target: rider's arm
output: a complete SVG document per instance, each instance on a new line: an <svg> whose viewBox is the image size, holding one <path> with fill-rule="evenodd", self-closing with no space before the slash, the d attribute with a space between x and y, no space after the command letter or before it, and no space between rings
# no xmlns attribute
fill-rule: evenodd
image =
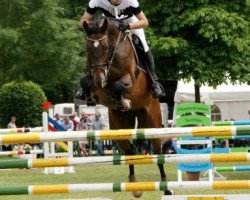
<svg viewBox="0 0 250 200"><path fill-rule="evenodd" d="M79 21L79 25L82 29L83 27L83 22L86 21L90 21L92 17L92 15L86 11L85 12L81 18L80 23Z"/></svg>
<svg viewBox="0 0 250 200"><path fill-rule="evenodd" d="M93 0L91 0L89 3L85 12L81 18L79 25L82 29L83 27L83 22L85 21L89 21L91 20L93 15L97 12L97 9L99 1Z"/></svg>
<svg viewBox="0 0 250 200"><path fill-rule="evenodd" d="M143 12L142 10L140 13L136 15L136 16L139 21L133 23L129 23L130 29L135 29L146 28L148 25L148 21L144 13Z"/></svg>

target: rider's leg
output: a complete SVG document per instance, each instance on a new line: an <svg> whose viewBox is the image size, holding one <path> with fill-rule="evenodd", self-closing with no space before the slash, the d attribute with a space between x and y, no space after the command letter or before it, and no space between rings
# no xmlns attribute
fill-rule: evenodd
<svg viewBox="0 0 250 200"><path fill-rule="evenodd" d="M142 43L145 53L145 57L148 67L148 69L146 69L149 75L150 72L149 78L151 79L152 83L152 87L151 89L155 98L159 98L164 96L166 95L164 90L162 86L158 81L158 78L155 73L155 66L153 56L150 50L149 49L148 44L147 44L145 36L144 31L143 29L135 29L130 31L132 32L130 33L137 35L140 39Z"/></svg>
<svg viewBox="0 0 250 200"><path fill-rule="evenodd" d="M77 89L74 96L75 96L75 98L83 100L88 100L89 97L90 99L90 93L92 77L91 74L89 67L89 62L87 61L86 65L85 76L82 77L80 81L80 85L81 87Z"/></svg>
<svg viewBox="0 0 250 200"><path fill-rule="evenodd" d="M80 81L80 85L81 87L76 90L74 96L74 97L78 99L85 100L85 99L90 92L91 82L92 78L91 75L87 73L86 75L82 77Z"/></svg>
<svg viewBox="0 0 250 200"><path fill-rule="evenodd" d="M85 93L88 93L90 91L91 85L92 77L88 72L86 75L81 78L80 83L81 87Z"/></svg>
<svg viewBox="0 0 250 200"><path fill-rule="evenodd" d="M153 56L150 50L149 49L146 53L145 51L145 57L148 67L148 68L150 72L148 73L151 73L151 76L150 76L152 80L152 89L154 97L158 98L162 97L166 95L164 90L162 86L158 81L158 78L156 74L155 73L155 66Z"/></svg>

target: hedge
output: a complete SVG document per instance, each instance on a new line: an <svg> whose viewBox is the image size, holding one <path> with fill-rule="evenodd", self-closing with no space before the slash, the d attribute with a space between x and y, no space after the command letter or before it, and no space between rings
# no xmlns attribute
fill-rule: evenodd
<svg viewBox="0 0 250 200"><path fill-rule="evenodd" d="M2 128L6 128L8 123L9 123L12 116L16 116L16 123L17 127L31 127L42 126L42 113L43 109L42 104L46 99L45 95L42 89L36 84L32 82L26 82L11 82L4 85L0 90L0 123Z"/></svg>

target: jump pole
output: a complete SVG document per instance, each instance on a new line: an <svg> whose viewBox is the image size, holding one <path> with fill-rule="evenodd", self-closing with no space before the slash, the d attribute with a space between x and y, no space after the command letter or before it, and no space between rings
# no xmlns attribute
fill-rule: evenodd
<svg viewBox="0 0 250 200"><path fill-rule="evenodd" d="M69 141L92 140L119 140L142 139L164 138L177 137L204 137L227 136L241 136L250 134L250 126L223 126L221 127L191 127L169 128L164 128L138 129L126 129L116 130L80 131L52 132L54 133L52 134L49 132L39 133L21 134L12 134L0 135L0 144L5 144L28 143L48 142L59 141Z"/></svg>
<svg viewBox="0 0 250 200"><path fill-rule="evenodd" d="M238 121L224 121L212 122L212 125L217 126L228 126L232 125L230 126L241 125L250 125L250 120L240 120Z"/></svg>
<svg viewBox="0 0 250 200"><path fill-rule="evenodd" d="M146 164L153 164L176 163L188 163L219 162L245 162L250 160L250 153L231 153L227 154L184 154L162 155L147 155L125 156L116 156L94 157L72 158L58 158L36 159L9 160L4 160L0 161L0 169L21 168L33 168L56 167L60 167L82 165L128 165L135 164L133 165Z"/></svg>
<svg viewBox="0 0 250 200"><path fill-rule="evenodd" d="M240 181L203 181L199 182L197 181L175 182L143 182L121 183L101 183L79 184L71 184L49 185L39 185L17 186L10 186L0 187L0 195L19 195L24 194L28 195L45 194L77 193L82 192L119 192L142 191L161 191L181 189L184 190L205 190L203 189L212 190L221 190L244 189L250 189L250 180L242 180Z"/></svg>
<svg viewBox="0 0 250 200"><path fill-rule="evenodd" d="M43 150L20 150L18 151L6 151L0 152L0 156L15 155L19 155L34 154L43 154Z"/></svg>
<svg viewBox="0 0 250 200"><path fill-rule="evenodd" d="M248 194L216 194L212 195L171 195L173 196L166 195L162 196L161 200L246 200L250 199L250 195Z"/></svg>
<svg viewBox="0 0 250 200"><path fill-rule="evenodd" d="M250 166L227 166L223 167L215 167L212 169L218 172L234 171L250 171Z"/></svg>
<svg viewBox="0 0 250 200"><path fill-rule="evenodd" d="M4 134L15 133L22 133L37 132L41 132L43 131L43 127L37 127L33 128L16 128L4 129L0 129L0 134Z"/></svg>

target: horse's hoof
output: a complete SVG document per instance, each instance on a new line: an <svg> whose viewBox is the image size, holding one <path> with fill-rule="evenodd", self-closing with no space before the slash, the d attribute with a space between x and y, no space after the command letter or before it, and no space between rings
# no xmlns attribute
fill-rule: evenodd
<svg viewBox="0 0 250 200"><path fill-rule="evenodd" d="M88 106L96 106L96 104L92 102L88 102L87 105Z"/></svg>
<svg viewBox="0 0 250 200"><path fill-rule="evenodd" d="M140 198L142 196L143 192L141 191L133 191L132 193L135 198ZM129 178L129 182L136 182L136 178L135 175L129 175L128 178Z"/></svg>
<svg viewBox="0 0 250 200"><path fill-rule="evenodd" d="M123 110L126 111L130 110L132 106L132 102L128 99L123 99L123 104L122 102Z"/></svg>
<svg viewBox="0 0 250 200"><path fill-rule="evenodd" d="M143 192L141 191L135 191L132 193L135 198L140 198L142 196Z"/></svg>
<svg viewBox="0 0 250 200"><path fill-rule="evenodd" d="M96 104L91 97L87 97L86 100L87 107L88 106L96 106Z"/></svg>
<svg viewBox="0 0 250 200"><path fill-rule="evenodd" d="M164 192L164 195L174 195L174 191L172 190L168 190Z"/></svg>

